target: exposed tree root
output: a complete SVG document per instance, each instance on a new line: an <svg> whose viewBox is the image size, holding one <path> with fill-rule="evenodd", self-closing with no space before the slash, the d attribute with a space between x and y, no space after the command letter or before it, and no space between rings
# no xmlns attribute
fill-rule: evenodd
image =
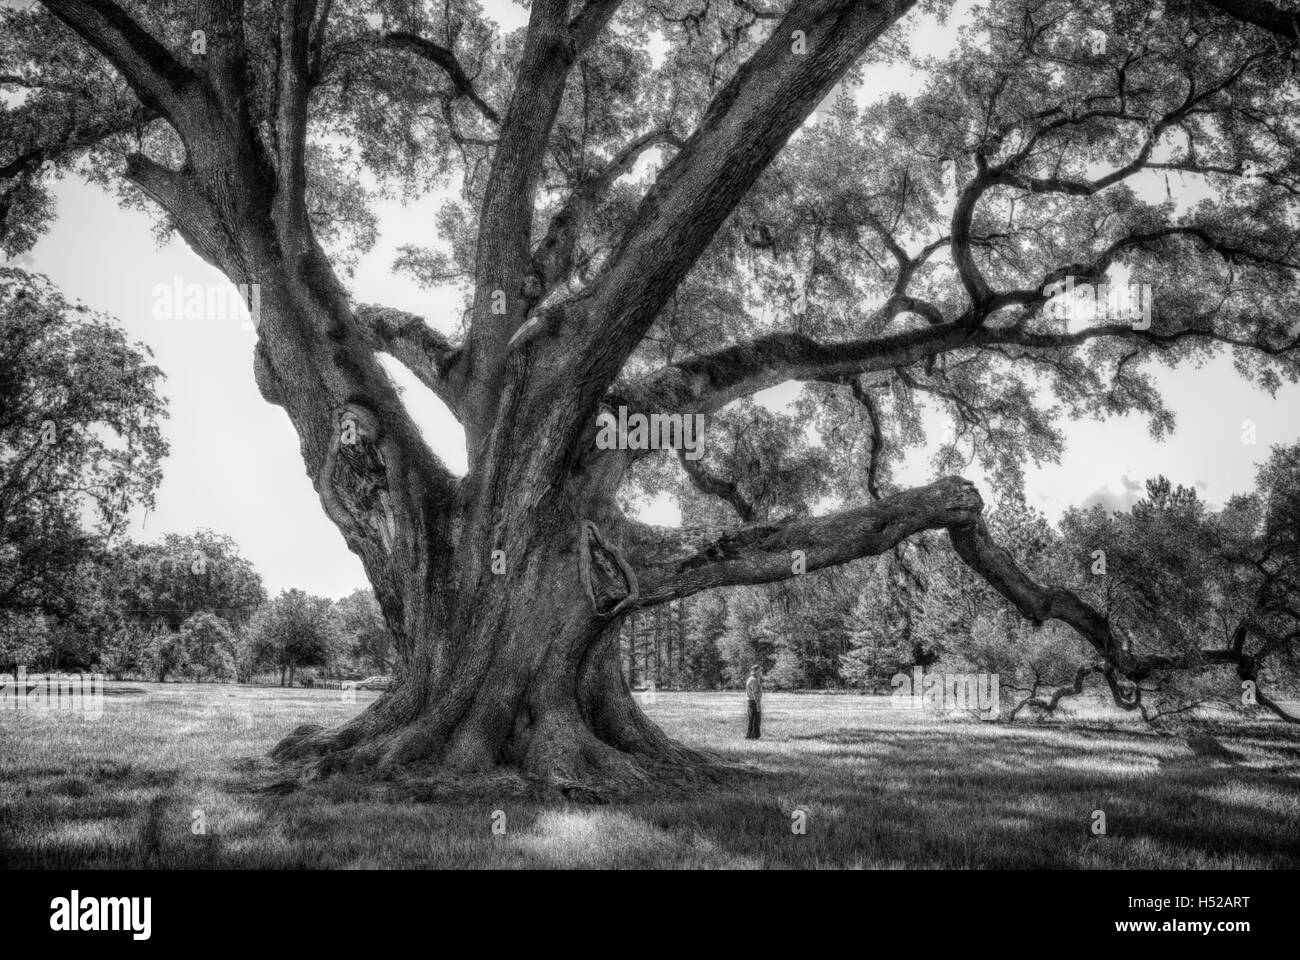
<svg viewBox="0 0 1300 960"><path fill-rule="evenodd" d="M600 702L593 714L601 719L594 731L575 708L547 713L518 732L498 750L497 762L485 767L474 760L466 764L448 749L457 734L431 710L397 726L375 708L332 730L310 723L294 729L270 753L281 774L267 789L283 793L288 782L303 786L343 776L368 783L375 792L455 800L495 791L587 803L600 803L699 790L702 786L724 782L748 768L674 742L644 715L630 696Z"/></svg>

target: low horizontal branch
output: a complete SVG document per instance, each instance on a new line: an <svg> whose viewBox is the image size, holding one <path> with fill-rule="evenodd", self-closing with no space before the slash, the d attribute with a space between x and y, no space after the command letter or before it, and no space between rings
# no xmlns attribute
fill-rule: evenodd
<svg viewBox="0 0 1300 960"><path fill-rule="evenodd" d="M950 477L880 499L866 505L818 517L803 517L782 522L749 524L725 531L698 529L670 529L631 524L625 552L637 573L642 593L636 605L646 607L716 587L773 582L887 551L901 541L924 530L974 523L983 503L973 484L959 477Z"/></svg>

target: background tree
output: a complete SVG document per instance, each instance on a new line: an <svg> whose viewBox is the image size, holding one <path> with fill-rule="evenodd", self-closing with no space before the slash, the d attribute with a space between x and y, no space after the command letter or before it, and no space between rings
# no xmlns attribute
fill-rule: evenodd
<svg viewBox="0 0 1300 960"><path fill-rule="evenodd" d="M916 585L911 578L917 576L913 561L906 572L893 554L872 560L869 572L860 582L860 590L844 621L849 646L840 657L840 674L845 685L870 690L887 690L892 677L911 668L915 664L925 664L933 661L933 654L925 646L918 628L920 601Z"/></svg>
<svg viewBox="0 0 1300 960"><path fill-rule="evenodd" d="M285 686L287 672L288 686L293 687L296 671L300 668L326 666L341 648L344 639L332 604L328 599L309 595L299 589L284 590L255 613L249 627L258 660L280 670L280 686Z"/></svg>
<svg viewBox="0 0 1300 960"><path fill-rule="evenodd" d="M45 278L0 266L0 620L17 617L6 630L20 632L24 616L46 616L82 626L97 619L100 612L92 608L97 592L87 579L104 555L109 539L134 506L151 507L167 448L158 428L166 409L158 391L162 375L143 345L129 343L112 321L66 302ZM65 644L69 665L89 666L93 652Z"/></svg>
<svg viewBox="0 0 1300 960"><path fill-rule="evenodd" d="M184 676L190 669L189 651L183 637L179 632L166 629L165 625L159 624L157 628L150 632L149 664L157 681L161 683L178 676Z"/></svg>
<svg viewBox="0 0 1300 960"><path fill-rule="evenodd" d="M724 632L719 644L725 683L733 688L744 684L751 668L757 664L765 673L770 670L775 660L779 626L776 612L759 591L735 591L729 598Z"/></svg>
<svg viewBox="0 0 1300 960"><path fill-rule="evenodd" d="M251 632L251 623L231 628L228 649L229 658L233 668L236 682L243 684L252 682L255 674L263 666L262 655L264 651L257 643Z"/></svg>
<svg viewBox="0 0 1300 960"><path fill-rule="evenodd" d="M144 677L152 667L152 651L156 650L159 635L166 632L166 627L159 624L149 624L121 617L109 631L100 652L100 665L104 672L113 680L122 680L128 677Z"/></svg>
<svg viewBox="0 0 1300 960"><path fill-rule="evenodd" d="M195 613L206 612L219 616L229 625L244 625L267 598L261 578L249 561L239 555L238 545L228 536L202 529L192 535L168 534L151 544L124 543L113 551L110 577L115 591L115 601L125 616L143 622L162 621L175 631Z"/></svg>
<svg viewBox="0 0 1300 960"><path fill-rule="evenodd" d="M1292 206L1297 174L1289 59L1265 30L1202 3L1168 4L1159 18L1149 3L1000 2L975 8L957 51L936 62L913 57L905 41L920 19L908 0L795 0L779 5L658 3L534 0L527 25L499 44L473 4L214 0L186 10L150 4L49 0L35 14L6 13L0 71L31 92L7 117L6 162L18 172L5 242L19 245L41 229L40 163L88 156L96 177L123 174L202 257L235 281L261 284L255 375L263 396L288 414L323 507L364 565L399 652L397 687L339 730L299 730L275 754L329 771L435 762L464 773L510 763L568 790L575 782L633 784L704 762L644 718L620 675L617 637L625 616L718 587L775 582L886 551L927 530L945 530L957 554L1031 621L1063 620L1093 646L1122 705L1138 709L1143 680L1191 661L1145 654L1122 642L1106 615L1069 590L1033 580L992 537L974 485L954 475L908 490L890 483L904 448L920 443L918 406L937 405L956 427L934 464L940 474L978 463L1000 493L1015 494L1026 466L1059 454L1062 417L1143 413L1159 436L1173 425L1148 371L1229 347L1263 390L1297 374ZM696 489L736 512L728 523L657 530L622 510L618 491L663 456L595 445L601 409L714 417L722 433L752 414L763 436L791 436L777 414L755 414L745 400L786 380L801 382L823 438L791 472L771 443L681 462ZM455 340L396 310L352 303L337 270L373 233L360 172L339 157L354 150L380 184L416 195L455 162L462 193L438 215L439 248L407 251L401 266L427 278L462 276L467 308ZM446 403L465 429L468 475L456 479L425 445L376 355L390 353ZM843 77L864 62L917 67L927 86L803 130L805 119ZM1159 290L1150 327L1110 315L1063 316L1055 282L1096 283L1121 268ZM1139 195L1131 182L1156 170L1208 184L1207 199L1190 210ZM820 463L833 473L842 502L816 512L801 479ZM664 164L652 180L633 185L624 175L653 149ZM188 53L195 24L214 40L200 59Z"/></svg>
<svg viewBox="0 0 1300 960"><path fill-rule="evenodd" d="M20 666L43 669L53 667L49 619L41 614L18 612L0 617L0 671L12 674Z"/></svg>
<svg viewBox="0 0 1300 960"><path fill-rule="evenodd" d="M230 627L220 618L210 613L202 612L193 615L186 620L178 632L178 640L186 652L186 675L199 682L229 679L235 676L235 662L231 650L234 639Z"/></svg>
<svg viewBox="0 0 1300 960"><path fill-rule="evenodd" d="M727 611L725 600L720 592L710 595L701 595L682 602L686 604L687 612L682 646L681 677L683 688L693 690L717 690L723 683L722 662L719 644L725 630Z"/></svg>
<svg viewBox="0 0 1300 960"><path fill-rule="evenodd" d="M1300 452L1295 446L1274 448L1268 460L1260 465L1256 492L1236 497L1216 513L1192 489L1159 477L1146 484L1147 495L1128 512L1108 516L1097 510L1067 514L1062 525L1067 537L1086 551L1104 551L1105 573L1078 587L1122 631L1123 643L1162 664L1147 681L1148 689L1161 691L1165 711L1211 698L1235 706L1243 705L1242 689L1206 681L1225 673L1251 685L1251 700L1292 723L1297 719L1266 691L1294 691L1300 604L1300 582L1296 548L1300 476Z"/></svg>
<svg viewBox="0 0 1300 960"><path fill-rule="evenodd" d="M362 670L388 675L393 669L394 651L392 638L384 621L380 607L369 589L359 589L336 602L335 606L340 626L349 648L349 654Z"/></svg>

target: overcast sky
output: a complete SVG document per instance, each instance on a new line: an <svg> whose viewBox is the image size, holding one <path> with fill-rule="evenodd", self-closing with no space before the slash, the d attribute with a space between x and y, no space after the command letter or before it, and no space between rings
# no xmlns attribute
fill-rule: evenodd
<svg viewBox="0 0 1300 960"><path fill-rule="evenodd" d="M157 248L146 214L120 210L112 197L72 176L54 186L59 219L18 266L47 274L70 298L118 318L132 339L146 342L168 379L163 386L172 414L164 429L171 446L155 511L137 516L129 534L140 541L205 527L232 536L263 576L271 593L293 586L336 598L366 583L361 567L323 512L299 456L297 438L284 412L263 402L251 377L253 336L236 318L195 320L155 318L154 286L173 282L221 284L225 279L176 240ZM1028 473L1027 498L1055 518L1065 506L1099 502L1122 509L1139 497L1143 480L1163 472L1176 482L1195 483L1212 504L1252 488L1255 466L1275 443L1293 442L1300 434L1297 412L1300 388L1289 385L1271 398L1240 380L1226 355L1204 366L1157 374L1168 404L1178 417L1178 431L1162 445L1153 443L1141 418L1065 424L1068 447L1061 464ZM420 314L450 333L461 306L458 295L426 291L389 271L397 246L430 243L438 197L426 197L407 206L394 202L380 204L381 240L360 264L351 286L358 301L384 304ZM431 445L457 473L464 470L463 442L459 427L428 392L396 364L388 364ZM894 71L869 76L867 95L907 86L907 78ZM525 12L513 3L487 2L489 13L508 26L519 25ZM910 483L930 480L924 456L913 458L901 480ZM931 31L920 45L940 53L951 41L951 31ZM1257 425L1257 444L1242 444L1242 422L1249 418ZM674 510L661 504L645 519L672 523Z"/></svg>

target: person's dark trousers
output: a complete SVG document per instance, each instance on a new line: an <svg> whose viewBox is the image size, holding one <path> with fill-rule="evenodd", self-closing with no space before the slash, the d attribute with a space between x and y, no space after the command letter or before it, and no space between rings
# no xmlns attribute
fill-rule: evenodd
<svg viewBox="0 0 1300 960"><path fill-rule="evenodd" d="M746 739L757 739L761 738L761 712L754 700L747 700L748 709L747 718L747 728Z"/></svg>

